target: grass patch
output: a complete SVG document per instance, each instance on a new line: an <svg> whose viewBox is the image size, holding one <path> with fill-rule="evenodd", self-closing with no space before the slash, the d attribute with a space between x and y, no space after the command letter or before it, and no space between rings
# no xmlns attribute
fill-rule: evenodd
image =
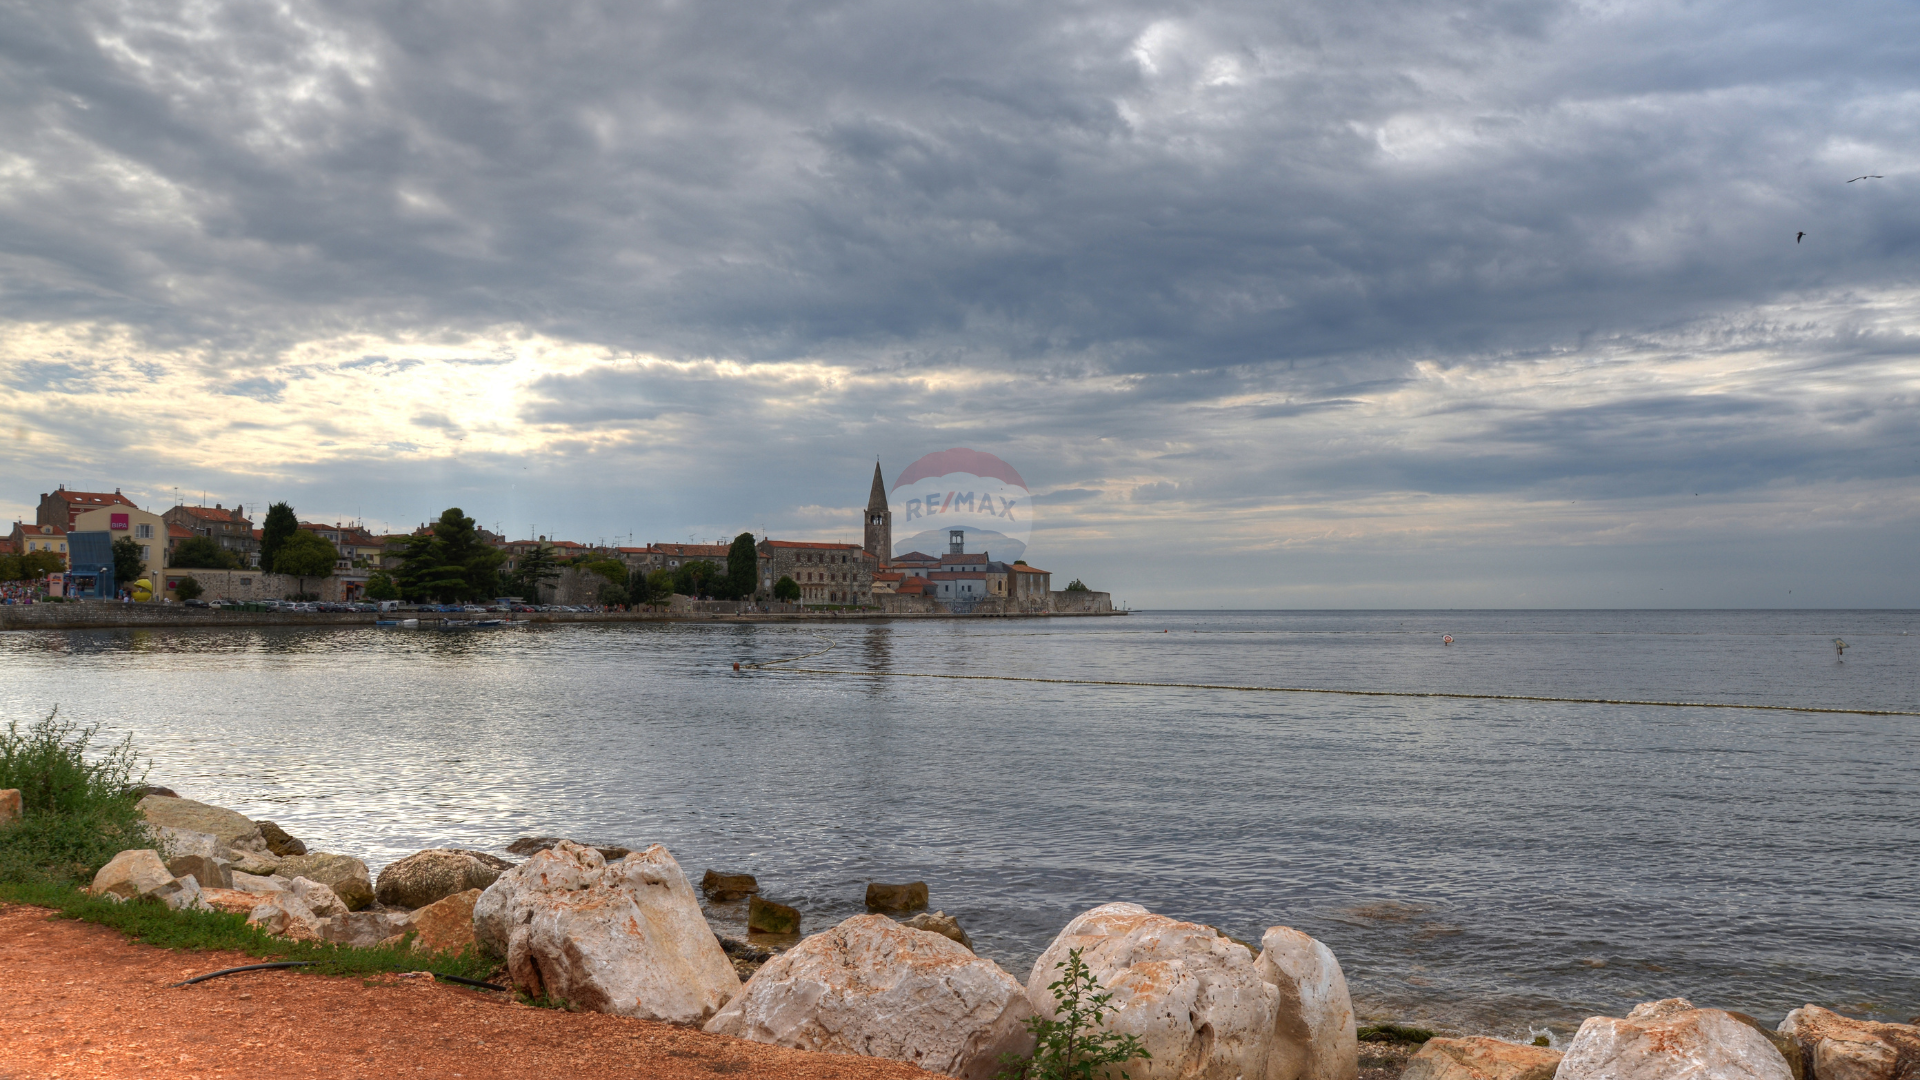
<svg viewBox="0 0 1920 1080"><path fill-rule="evenodd" d="M0 900L54 909L58 916L107 926L138 942L174 950L232 950L258 959L311 961L315 966L302 970L333 975L367 975L424 970L482 980L498 965L471 948L461 953L418 953L403 945L361 949L325 942L293 941L269 935L238 913L172 910L156 900L122 902L89 895L72 886L42 883L0 883Z"/></svg>
<svg viewBox="0 0 1920 1080"><path fill-rule="evenodd" d="M1360 1042L1393 1043L1415 1045L1423 1044L1435 1036L1435 1032L1424 1028L1388 1023L1361 1026L1356 1033Z"/></svg>

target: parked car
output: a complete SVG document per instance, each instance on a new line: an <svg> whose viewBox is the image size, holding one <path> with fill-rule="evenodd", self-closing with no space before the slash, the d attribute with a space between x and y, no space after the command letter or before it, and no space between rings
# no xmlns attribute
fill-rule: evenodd
<svg viewBox="0 0 1920 1080"><path fill-rule="evenodd" d="M210 608L211 605L206 601L196 598L183 601L183 606L193 608Z"/></svg>

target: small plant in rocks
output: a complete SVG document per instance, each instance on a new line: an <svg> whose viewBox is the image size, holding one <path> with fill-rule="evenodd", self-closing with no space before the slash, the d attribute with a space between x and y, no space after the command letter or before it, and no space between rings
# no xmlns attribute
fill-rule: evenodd
<svg viewBox="0 0 1920 1080"><path fill-rule="evenodd" d="M1064 969L1063 976L1048 986L1056 999L1056 1020L1037 1016L1024 1022L1037 1041L1033 1054L1027 1057L1004 1055L998 1080L1107 1080L1112 1077L1128 1080L1128 1073L1116 1068L1131 1060L1152 1057L1137 1035L1115 1033L1104 1028L1104 1019L1110 1011L1111 992L1103 992L1081 957L1081 950L1075 949L1055 968Z"/></svg>

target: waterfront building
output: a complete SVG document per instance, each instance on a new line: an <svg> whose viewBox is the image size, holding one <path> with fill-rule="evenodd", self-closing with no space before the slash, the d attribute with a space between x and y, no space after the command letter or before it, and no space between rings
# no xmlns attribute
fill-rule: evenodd
<svg viewBox="0 0 1920 1080"><path fill-rule="evenodd" d="M233 554L241 566L255 566L258 562L259 542L251 521L245 517L241 504L229 509L218 503L212 507L176 505L160 515L171 526L178 526L190 530L190 535L211 539L222 549Z"/></svg>
<svg viewBox="0 0 1920 1080"><path fill-rule="evenodd" d="M115 579L112 546L115 537L110 530L70 531L67 538L70 549L70 563L63 580L61 594L68 598L109 599L115 595L118 584Z"/></svg>
<svg viewBox="0 0 1920 1080"><path fill-rule="evenodd" d="M139 548L142 565L142 579L157 583L164 571L168 540L168 526L161 515L140 509L129 503L112 503L78 513L75 519L74 532L102 532L109 535L110 542L130 537ZM130 586L132 582L118 582L122 586Z"/></svg>
<svg viewBox="0 0 1920 1080"><path fill-rule="evenodd" d="M865 606L872 603L874 574L879 568L879 560L862 546L852 544L765 540L758 545L761 591L770 595L774 584L782 577L790 577L801 587L801 604Z"/></svg>
<svg viewBox="0 0 1920 1080"><path fill-rule="evenodd" d="M36 551L44 551L56 554L61 558L63 565L70 565L68 546L68 531L67 527L44 523L30 525L15 521L8 538L14 554L24 554Z"/></svg>
<svg viewBox="0 0 1920 1080"><path fill-rule="evenodd" d="M868 504L864 513L864 549L883 567L892 560L891 516L880 463L876 460Z"/></svg>
<svg viewBox="0 0 1920 1080"><path fill-rule="evenodd" d="M116 506L134 507L134 503L120 493L117 488L111 493L68 491L62 483L53 493L42 493L36 515L36 525L51 525L68 532L74 531L76 518L82 513L105 506Z"/></svg>

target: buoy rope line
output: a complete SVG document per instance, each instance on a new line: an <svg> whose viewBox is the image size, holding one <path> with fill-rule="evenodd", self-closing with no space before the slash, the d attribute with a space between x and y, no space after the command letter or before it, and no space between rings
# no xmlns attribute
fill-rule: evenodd
<svg viewBox="0 0 1920 1080"><path fill-rule="evenodd" d="M1811 706L1564 697L1536 695L1339 689L1329 688L1107 680L911 672L792 668L784 667L779 671L800 674L1023 682L1041 684L1212 690L1285 694L1312 694L1367 697L1510 701L1739 710L1894 717L1920 717L1920 712Z"/></svg>
<svg viewBox="0 0 1920 1080"><path fill-rule="evenodd" d="M826 647L817 651L792 657L756 663L744 662L735 665L736 669L762 669L778 665L782 665L823 655L833 650L835 643L829 638L816 638L815 642L825 642Z"/></svg>

